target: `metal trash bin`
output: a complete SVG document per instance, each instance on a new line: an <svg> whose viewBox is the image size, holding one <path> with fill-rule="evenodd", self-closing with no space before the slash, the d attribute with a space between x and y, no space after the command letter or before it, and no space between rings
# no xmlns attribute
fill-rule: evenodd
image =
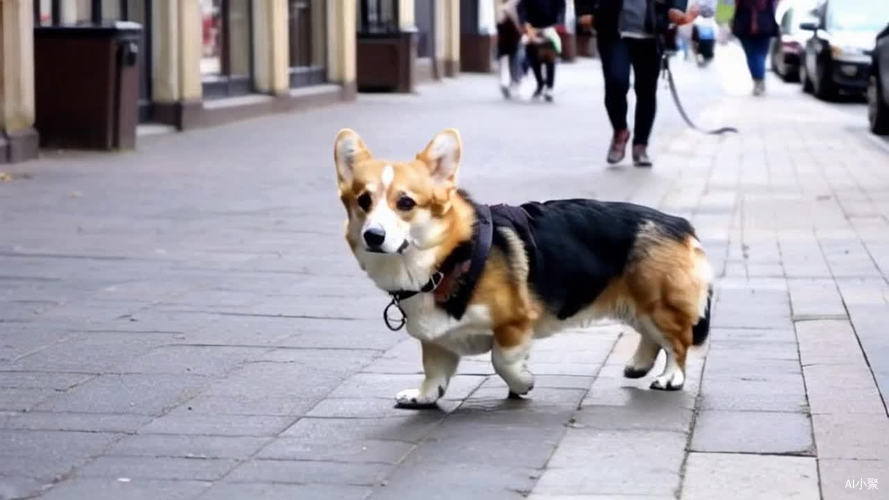
<svg viewBox="0 0 889 500"><path fill-rule="evenodd" d="M135 146L139 91L139 46L142 28L138 23L118 21L101 24L38 27L34 29L36 127L40 135L41 146L95 149L129 149Z"/></svg>

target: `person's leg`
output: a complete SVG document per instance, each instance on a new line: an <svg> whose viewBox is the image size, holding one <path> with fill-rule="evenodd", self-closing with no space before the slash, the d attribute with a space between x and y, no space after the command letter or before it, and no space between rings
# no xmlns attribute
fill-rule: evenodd
<svg viewBox="0 0 889 500"><path fill-rule="evenodd" d="M656 112L656 98L658 78L660 73L661 63L660 55L655 40L651 39L641 40L627 40L634 76L634 89L636 96L636 102L633 145L647 145L654 121Z"/></svg>
<svg viewBox="0 0 889 500"><path fill-rule="evenodd" d="M546 69L547 73L546 78L546 86L550 89L554 88L555 74L555 69L556 65L555 61L550 61L546 63Z"/></svg>
<svg viewBox="0 0 889 500"><path fill-rule="evenodd" d="M510 84L511 80L510 63L510 55L501 55L499 58L499 66L500 82L501 88L508 88Z"/></svg>
<svg viewBox="0 0 889 500"><path fill-rule="evenodd" d="M527 56L537 83L537 89L535 90L534 97L538 97L542 92L544 85L544 81L542 73L542 64L537 49L534 45L528 45L527 50Z"/></svg>
<svg viewBox="0 0 889 500"><path fill-rule="evenodd" d="M546 101L551 102L553 99L553 95L552 93L554 85L555 75L555 67L556 65L555 60L550 60L545 63L546 73L546 88L544 91L544 97Z"/></svg>
<svg viewBox="0 0 889 500"><path fill-rule="evenodd" d="M765 37L761 37L753 40L754 45L753 49L754 53L754 68L755 72L753 74L754 79L761 80L765 79L766 65L766 61L770 44L770 39Z"/></svg>
<svg viewBox="0 0 889 500"><path fill-rule="evenodd" d="M740 41L745 54L745 59L747 63L748 69L753 79L756 79L756 66L754 62L755 54L754 56L755 49L754 47L755 43L753 39L745 37L739 37L739 41Z"/></svg>
<svg viewBox="0 0 889 500"><path fill-rule="evenodd" d="M627 101L626 97L629 87L630 62L625 40L618 39L605 41L599 39L598 46L601 59L603 75L605 84L605 106L614 132L619 132L627 129L626 115L627 111Z"/></svg>
<svg viewBox="0 0 889 500"><path fill-rule="evenodd" d="M605 105L613 130L613 135L607 156L607 162L612 164L620 162L624 158L626 145L629 139L629 132L626 119L627 107L626 97L629 87L630 60L626 41L622 39L599 41L598 45L602 63L603 75L605 83Z"/></svg>
<svg viewBox="0 0 889 500"><path fill-rule="evenodd" d="M510 56L511 83L513 86L517 86L520 82L523 76L522 63L522 52L518 47Z"/></svg>

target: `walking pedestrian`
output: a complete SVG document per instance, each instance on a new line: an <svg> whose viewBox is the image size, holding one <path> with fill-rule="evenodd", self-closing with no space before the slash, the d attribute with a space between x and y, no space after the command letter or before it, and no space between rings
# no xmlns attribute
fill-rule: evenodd
<svg viewBox="0 0 889 500"><path fill-rule="evenodd" d="M501 91L508 100L517 89L523 75L520 58L521 41L524 30L519 16L518 7L520 0L502 0L498 10L497 29L497 54L499 66L500 82Z"/></svg>
<svg viewBox="0 0 889 500"><path fill-rule="evenodd" d="M771 38L777 35L779 30L775 17L775 12L777 0L735 0L735 12L732 24L732 32L740 41L744 50L749 71L753 80L753 95L760 96L765 93L765 64L769 49Z"/></svg>
<svg viewBox="0 0 889 500"><path fill-rule="evenodd" d="M681 25L692 22L697 15L697 8L693 7L685 12L686 0L575 0L576 11L582 26L589 29L595 24L605 83L605 105L613 131L612 140L607 154L607 163L614 164L624 160L626 146L631 137L626 116L628 110L627 97L629 87L631 66L634 74L634 88L636 100L632 155L634 165L638 167L652 167L652 162L646 151L655 116L657 83L661 65L663 38L670 23Z"/></svg>
<svg viewBox="0 0 889 500"><path fill-rule="evenodd" d="M555 78L556 59L561 52L561 40L555 27L564 19L566 0L521 0L519 4L519 14L524 23L525 33L527 41L526 54L537 83L537 87L533 95L535 99L542 95L547 102L552 101ZM544 68L546 73L544 78Z"/></svg>

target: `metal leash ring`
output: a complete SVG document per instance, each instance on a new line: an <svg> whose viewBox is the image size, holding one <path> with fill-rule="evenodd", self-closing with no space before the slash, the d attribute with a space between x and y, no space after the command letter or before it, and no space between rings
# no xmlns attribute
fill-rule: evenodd
<svg viewBox="0 0 889 500"><path fill-rule="evenodd" d="M386 325L391 331L398 331L404 327L406 323L406 315L403 309L401 308L400 303L396 297L393 297L391 301L384 310L383 314L383 318ZM400 318L390 318L390 310L393 306L397 309L401 316Z"/></svg>

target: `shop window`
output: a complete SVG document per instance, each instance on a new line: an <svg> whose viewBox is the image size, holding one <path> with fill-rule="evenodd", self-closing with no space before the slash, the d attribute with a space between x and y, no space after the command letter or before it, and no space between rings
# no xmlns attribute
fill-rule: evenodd
<svg viewBox="0 0 889 500"><path fill-rule="evenodd" d="M358 11L358 22L359 32L364 33L391 33L399 31L399 25L398 21L399 17L397 0L361 0Z"/></svg>
<svg viewBox="0 0 889 500"><path fill-rule="evenodd" d="M288 0L288 23L290 82L290 87L297 87L322 83L325 79L324 63L326 56L325 50L326 44L326 0Z"/></svg>
<svg viewBox="0 0 889 500"><path fill-rule="evenodd" d="M34 10L34 26L43 26L60 25L60 14L61 10L60 3L61 0L34 0L33 6Z"/></svg>
<svg viewBox="0 0 889 500"><path fill-rule="evenodd" d="M249 93L253 90L252 79L252 0L200 0L202 20L202 54L200 66L203 83L204 97L209 99Z"/></svg>

